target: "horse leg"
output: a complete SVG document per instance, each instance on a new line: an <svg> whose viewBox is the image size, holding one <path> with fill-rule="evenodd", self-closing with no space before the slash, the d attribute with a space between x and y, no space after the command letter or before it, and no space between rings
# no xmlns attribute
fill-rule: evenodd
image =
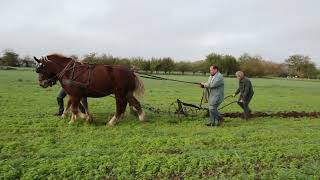
<svg viewBox="0 0 320 180"><path fill-rule="evenodd" d="M81 103L83 107L85 110L85 115L86 117L85 118L86 122L90 123L91 121L92 123L92 116L90 115L88 105L87 98L82 98L81 101Z"/></svg>
<svg viewBox="0 0 320 180"><path fill-rule="evenodd" d="M126 97L124 96L120 96L116 94L116 113L108 123L107 126L111 126L111 127L117 123L121 118L123 118L126 107L128 102L127 101Z"/></svg>
<svg viewBox="0 0 320 180"><path fill-rule="evenodd" d="M130 113L137 117L138 117L138 113L136 108L129 102L129 99L128 101L130 110Z"/></svg>
<svg viewBox="0 0 320 180"><path fill-rule="evenodd" d="M138 117L138 111L134 106L132 103L131 97L127 96L128 101L130 110L130 113L137 117Z"/></svg>
<svg viewBox="0 0 320 180"><path fill-rule="evenodd" d="M72 116L70 121L69 124L74 124L79 114L79 108L80 102L80 98L74 97L70 97L71 103L72 101L72 107L71 105L72 111Z"/></svg>
<svg viewBox="0 0 320 180"><path fill-rule="evenodd" d="M86 98L79 98L78 113L77 115L82 119L86 119L87 117L87 110L85 106L87 103L87 102L82 101ZM84 106L83 104L84 102Z"/></svg>
<svg viewBox="0 0 320 180"><path fill-rule="evenodd" d="M71 104L72 106L71 97L69 97L66 108L64 110L62 115L61 116L62 118L66 118L68 113L70 110Z"/></svg>
<svg viewBox="0 0 320 180"><path fill-rule="evenodd" d="M137 112L138 116L140 121L144 121L145 117L145 114L142 108L140 103L134 96L132 92L129 92L127 95L127 97L130 107L133 111Z"/></svg>

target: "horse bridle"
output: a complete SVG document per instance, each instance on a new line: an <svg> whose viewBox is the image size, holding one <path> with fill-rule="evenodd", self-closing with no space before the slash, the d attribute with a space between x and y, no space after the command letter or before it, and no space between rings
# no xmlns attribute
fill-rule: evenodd
<svg viewBox="0 0 320 180"><path fill-rule="evenodd" d="M56 76L46 79L43 80L46 80L50 87L54 86L57 82L58 80L56 77Z"/></svg>
<svg viewBox="0 0 320 180"><path fill-rule="evenodd" d="M49 85L51 87L56 84L56 82L60 79L58 78L62 78L63 76L68 70L73 69L74 69L76 63L73 59L63 68L64 69L55 75L49 78L43 80L47 80L47 82ZM61 67L64 67L60 64L55 62L48 59L47 56L40 58L40 62L36 69L36 72L39 73L45 74L48 75L44 72L41 72L41 70L45 65L44 66L43 62L52 62L57 65ZM68 69L71 66L72 62L73 64L72 68Z"/></svg>

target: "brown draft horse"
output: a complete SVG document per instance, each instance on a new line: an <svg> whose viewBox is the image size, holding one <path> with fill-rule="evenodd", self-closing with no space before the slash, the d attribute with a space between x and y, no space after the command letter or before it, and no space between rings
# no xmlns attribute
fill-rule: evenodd
<svg viewBox="0 0 320 180"><path fill-rule="evenodd" d="M85 107L87 111L85 115L81 115L78 109L80 100L85 99L87 97L103 97L114 93L116 101L116 113L106 125L112 126L118 122L123 116L128 102L131 108L137 112L140 121L144 121L145 114L139 102L134 96L142 96L144 92L144 86L137 74L132 71L119 66L111 65L97 65L83 64L65 56L57 54L52 54L39 59L35 57L34 58L38 65L36 71L39 75L39 85L44 88L54 85L58 80L70 98L66 109L63 116L67 113L69 107L71 104L72 111L72 115L70 123L74 123L78 116L88 119L90 117L87 105Z"/></svg>

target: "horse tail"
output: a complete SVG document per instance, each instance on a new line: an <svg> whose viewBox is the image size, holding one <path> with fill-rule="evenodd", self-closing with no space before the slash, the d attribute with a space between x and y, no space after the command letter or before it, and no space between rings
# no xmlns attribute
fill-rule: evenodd
<svg viewBox="0 0 320 180"><path fill-rule="evenodd" d="M143 81L141 79L137 73L134 73L135 77L135 83L134 96L137 97L142 97L144 94L145 90Z"/></svg>

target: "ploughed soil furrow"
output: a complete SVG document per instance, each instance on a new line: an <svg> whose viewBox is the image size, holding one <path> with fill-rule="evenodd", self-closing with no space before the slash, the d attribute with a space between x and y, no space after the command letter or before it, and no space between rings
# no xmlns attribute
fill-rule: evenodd
<svg viewBox="0 0 320 180"><path fill-rule="evenodd" d="M290 118L294 118L309 117L313 117L315 118L320 117L320 112L307 112L301 111L303 112L291 111L281 111L279 112L269 112L271 113L263 112L253 112L251 113L251 117L273 117ZM239 112L226 112L228 113L223 113L224 118L225 117L234 118L238 118L243 116L243 113Z"/></svg>

